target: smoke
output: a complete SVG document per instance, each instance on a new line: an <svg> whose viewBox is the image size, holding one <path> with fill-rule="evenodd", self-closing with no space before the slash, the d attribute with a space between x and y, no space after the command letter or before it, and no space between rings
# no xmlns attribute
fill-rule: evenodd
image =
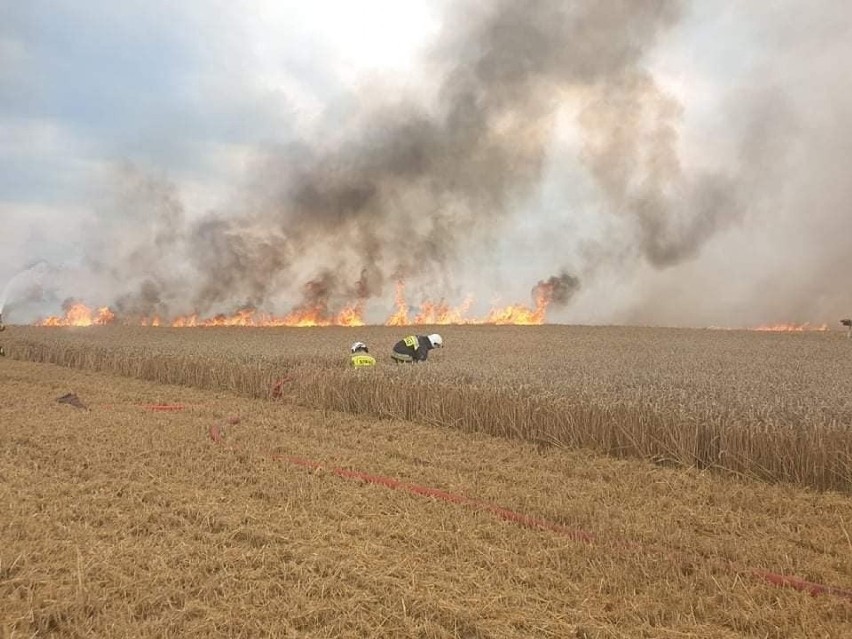
<svg viewBox="0 0 852 639"><path fill-rule="evenodd" d="M726 8L726 31L742 30L758 35L749 53L747 70L714 98L715 117L705 117L702 126L702 153L730 170L718 181L709 198L729 198L715 215L695 217L709 226L697 226L700 254L674 269L662 272L643 271L630 278L631 293L622 297L624 312L615 311L616 321L689 325L749 325L780 322L813 322L834 325L852 309L852 295L847 278L852 269L852 217L849 213L852 187L843 172L849 161L852 135L852 79L837 70L852 61L852 11L839 3L820 1L806 6L785 0L770 6L731 4ZM692 204L697 213L708 200L705 196Z"/></svg>
<svg viewBox="0 0 852 639"><path fill-rule="evenodd" d="M695 256L708 238L741 215L742 209L738 197L739 186L733 178L717 173L685 176L678 153L678 127L682 107L672 97L665 95L645 71L636 69L619 82L607 84L597 89L579 119L585 135L583 158L604 194L607 207L614 213L632 218L637 230L637 246L644 257L655 267L670 267Z"/></svg>
<svg viewBox="0 0 852 639"><path fill-rule="evenodd" d="M540 281L533 288L531 292L532 298L545 305L553 304L557 308L566 306L580 287L580 280L576 277L564 272L557 276L552 276L546 280Z"/></svg>
<svg viewBox="0 0 852 639"><path fill-rule="evenodd" d="M423 103L398 95L381 102L369 101L342 131L270 154L258 166L245 200L251 209L209 215L182 232L175 227L181 214L170 187L156 188L135 176L133 189L153 207L144 244L121 248L127 260L112 254L97 265L120 264L143 276L136 291L121 295L124 308L162 310L182 298L200 312L235 301L255 306L265 305L283 293L302 294L309 303L347 293L353 278L369 274L361 294L380 294L387 280L401 278L449 282L460 257L491 242L540 184L561 97L574 91L627 96L600 121L585 120L599 142L588 146L589 165L607 191L625 191L627 183L640 179L626 158L617 177L606 174L607 159L624 146L619 137L624 125L612 122L658 97L642 66L659 35L677 22L681 7L677 0L581 2L507 0L455 9L446 17L447 28L428 60L437 80L433 100ZM639 217L649 256L659 262L674 262L695 250L713 223L694 222L684 231L670 227L662 192L665 187L681 188L675 158L668 158L669 166L657 161L649 187L612 197L619 207ZM664 138L673 135L669 112L650 113L653 138L645 141L637 131L630 143L634 156L656 142L659 156L675 154ZM151 276L151 267L167 257L163 251L186 255L194 275L178 284L161 271ZM697 185L694 197L707 199L708 219L715 215L712 187ZM309 282L301 292L291 284L307 269ZM154 238L155 255L139 250Z"/></svg>
<svg viewBox="0 0 852 639"><path fill-rule="evenodd" d="M302 301L293 311L297 313L304 311L318 310L320 317L327 317L330 313L330 303L334 288L335 282L333 274L327 272L322 274L318 279L311 280L302 286Z"/></svg>
<svg viewBox="0 0 852 639"><path fill-rule="evenodd" d="M535 258L545 273L553 273L553 263L574 267L535 285L532 297L630 322L720 324L838 312L852 304L845 277L852 270L850 188L844 173L852 134L850 79L836 71L852 58L850 11L826 0L803 8L789 0L786 13L732 2L715 9L724 19L716 31L729 35L732 22L754 38L751 66L741 68L737 80L716 79L711 107L693 96L687 104L656 72L659 49L710 10L698 0L498 0L487 3L448 3L444 26L425 63L427 86L418 93L403 87L367 88L330 112L306 137L283 147L256 149L243 188L217 210L191 214L167 176L119 166L85 247L88 290L72 292L111 305L122 315L208 314L237 307L338 310L344 304L385 296L401 277L437 299L446 296L472 262L492 263L494 252L535 208L546 180L560 180L577 195L570 206L552 205ZM554 165L555 146L569 113L576 144L575 172ZM565 219L594 218L596 234L571 236ZM703 119L689 116L695 106L704 110ZM795 14L803 19L792 23L779 16Z"/></svg>
<svg viewBox="0 0 852 639"><path fill-rule="evenodd" d="M98 304L109 304L123 316L168 316L181 307L180 299L191 291L190 279L193 275L187 271L185 254L190 226L177 187L162 176L145 173L128 162L112 168L107 177L111 186L96 205L96 215L84 230L84 259L81 266L66 273L64 286L74 287L70 294Z"/></svg>

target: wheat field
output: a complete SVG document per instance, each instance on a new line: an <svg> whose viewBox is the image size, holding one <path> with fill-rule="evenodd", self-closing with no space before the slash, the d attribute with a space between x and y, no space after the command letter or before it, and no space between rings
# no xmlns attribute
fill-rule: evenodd
<svg viewBox="0 0 852 639"><path fill-rule="evenodd" d="M306 407L409 420L425 424L520 439L547 446L587 449L622 458L641 458L664 464L715 470L746 478L785 482L842 492L852 491L852 343L838 333L786 334L733 331L608 327L456 327L419 328L420 333L440 329L447 344L424 365L395 367L385 355L406 330L386 328L261 329L231 328L184 329L115 327L76 329L16 328L6 341L9 357L107 372L159 382L235 392L250 397L273 398ZM370 371L347 371L347 347L355 338L368 342L381 365Z"/></svg>
<svg viewBox="0 0 852 639"><path fill-rule="evenodd" d="M288 402L165 384L8 359L0 360L2 444L0 448L0 625L4 637L568 637L594 639L620 637L848 637L852 631L852 592L814 595L767 582L766 572L847 588L852 587L852 502L843 494L738 479L693 468L671 468L408 421L301 408ZM55 401L68 392L77 393L86 410ZM526 526L507 511L554 525ZM398 484L363 481L364 474L394 479ZM476 501L441 500L439 491ZM400 485L429 487L430 491L400 490Z"/></svg>

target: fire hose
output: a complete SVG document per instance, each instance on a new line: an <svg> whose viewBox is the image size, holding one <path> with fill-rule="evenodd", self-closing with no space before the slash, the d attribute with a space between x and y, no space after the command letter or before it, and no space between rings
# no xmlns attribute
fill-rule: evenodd
<svg viewBox="0 0 852 639"><path fill-rule="evenodd" d="M686 554L675 548L653 548L649 545L628 540L604 540L590 532L571 528L557 522L520 513L501 506L455 493L422 485L408 483L392 477L372 474L361 471L325 465L321 462L289 455L269 454L267 458L274 461L287 463L312 470L324 470L340 478L375 485L410 494L442 501L489 513L499 519L525 528L550 532L577 542L594 543L645 550L662 550L670 555ZM706 563L715 563L736 574L747 575L776 587L790 588L813 596L830 595L852 602L852 589L812 582L795 576L755 568L743 567L731 561L704 557ZM215 423L208 429L208 436L216 443L236 450L239 446L225 444L223 432Z"/></svg>

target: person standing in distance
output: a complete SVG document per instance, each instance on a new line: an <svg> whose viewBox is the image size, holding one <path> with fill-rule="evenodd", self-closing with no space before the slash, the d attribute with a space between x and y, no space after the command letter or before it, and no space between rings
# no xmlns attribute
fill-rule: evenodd
<svg viewBox="0 0 852 639"><path fill-rule="evenodd" d="M442 348L443 344L442 337L438 334L431 334L427 336L419 335L407 336L394 345L391 355L392 359L397 363L415 363L428 360L428 352L434 348Z"/></svg>

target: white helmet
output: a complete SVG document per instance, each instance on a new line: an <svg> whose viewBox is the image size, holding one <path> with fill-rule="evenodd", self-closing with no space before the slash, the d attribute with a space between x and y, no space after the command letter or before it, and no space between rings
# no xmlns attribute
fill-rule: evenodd
<svg viewBox="0 0 852 639"><path fill-rule="evenodd" d="M359 351L368 352L368 348L366 344L359 341L355 341L352 345L350 350L352 354L359 352Z"/></svg>
<svg viewBox="0 0 852 639"><path fill-rule="evenodd" d="M429 334L428 338L433 348L440 348L443 346L443 342L442 338L440 334Z"/></svg>

